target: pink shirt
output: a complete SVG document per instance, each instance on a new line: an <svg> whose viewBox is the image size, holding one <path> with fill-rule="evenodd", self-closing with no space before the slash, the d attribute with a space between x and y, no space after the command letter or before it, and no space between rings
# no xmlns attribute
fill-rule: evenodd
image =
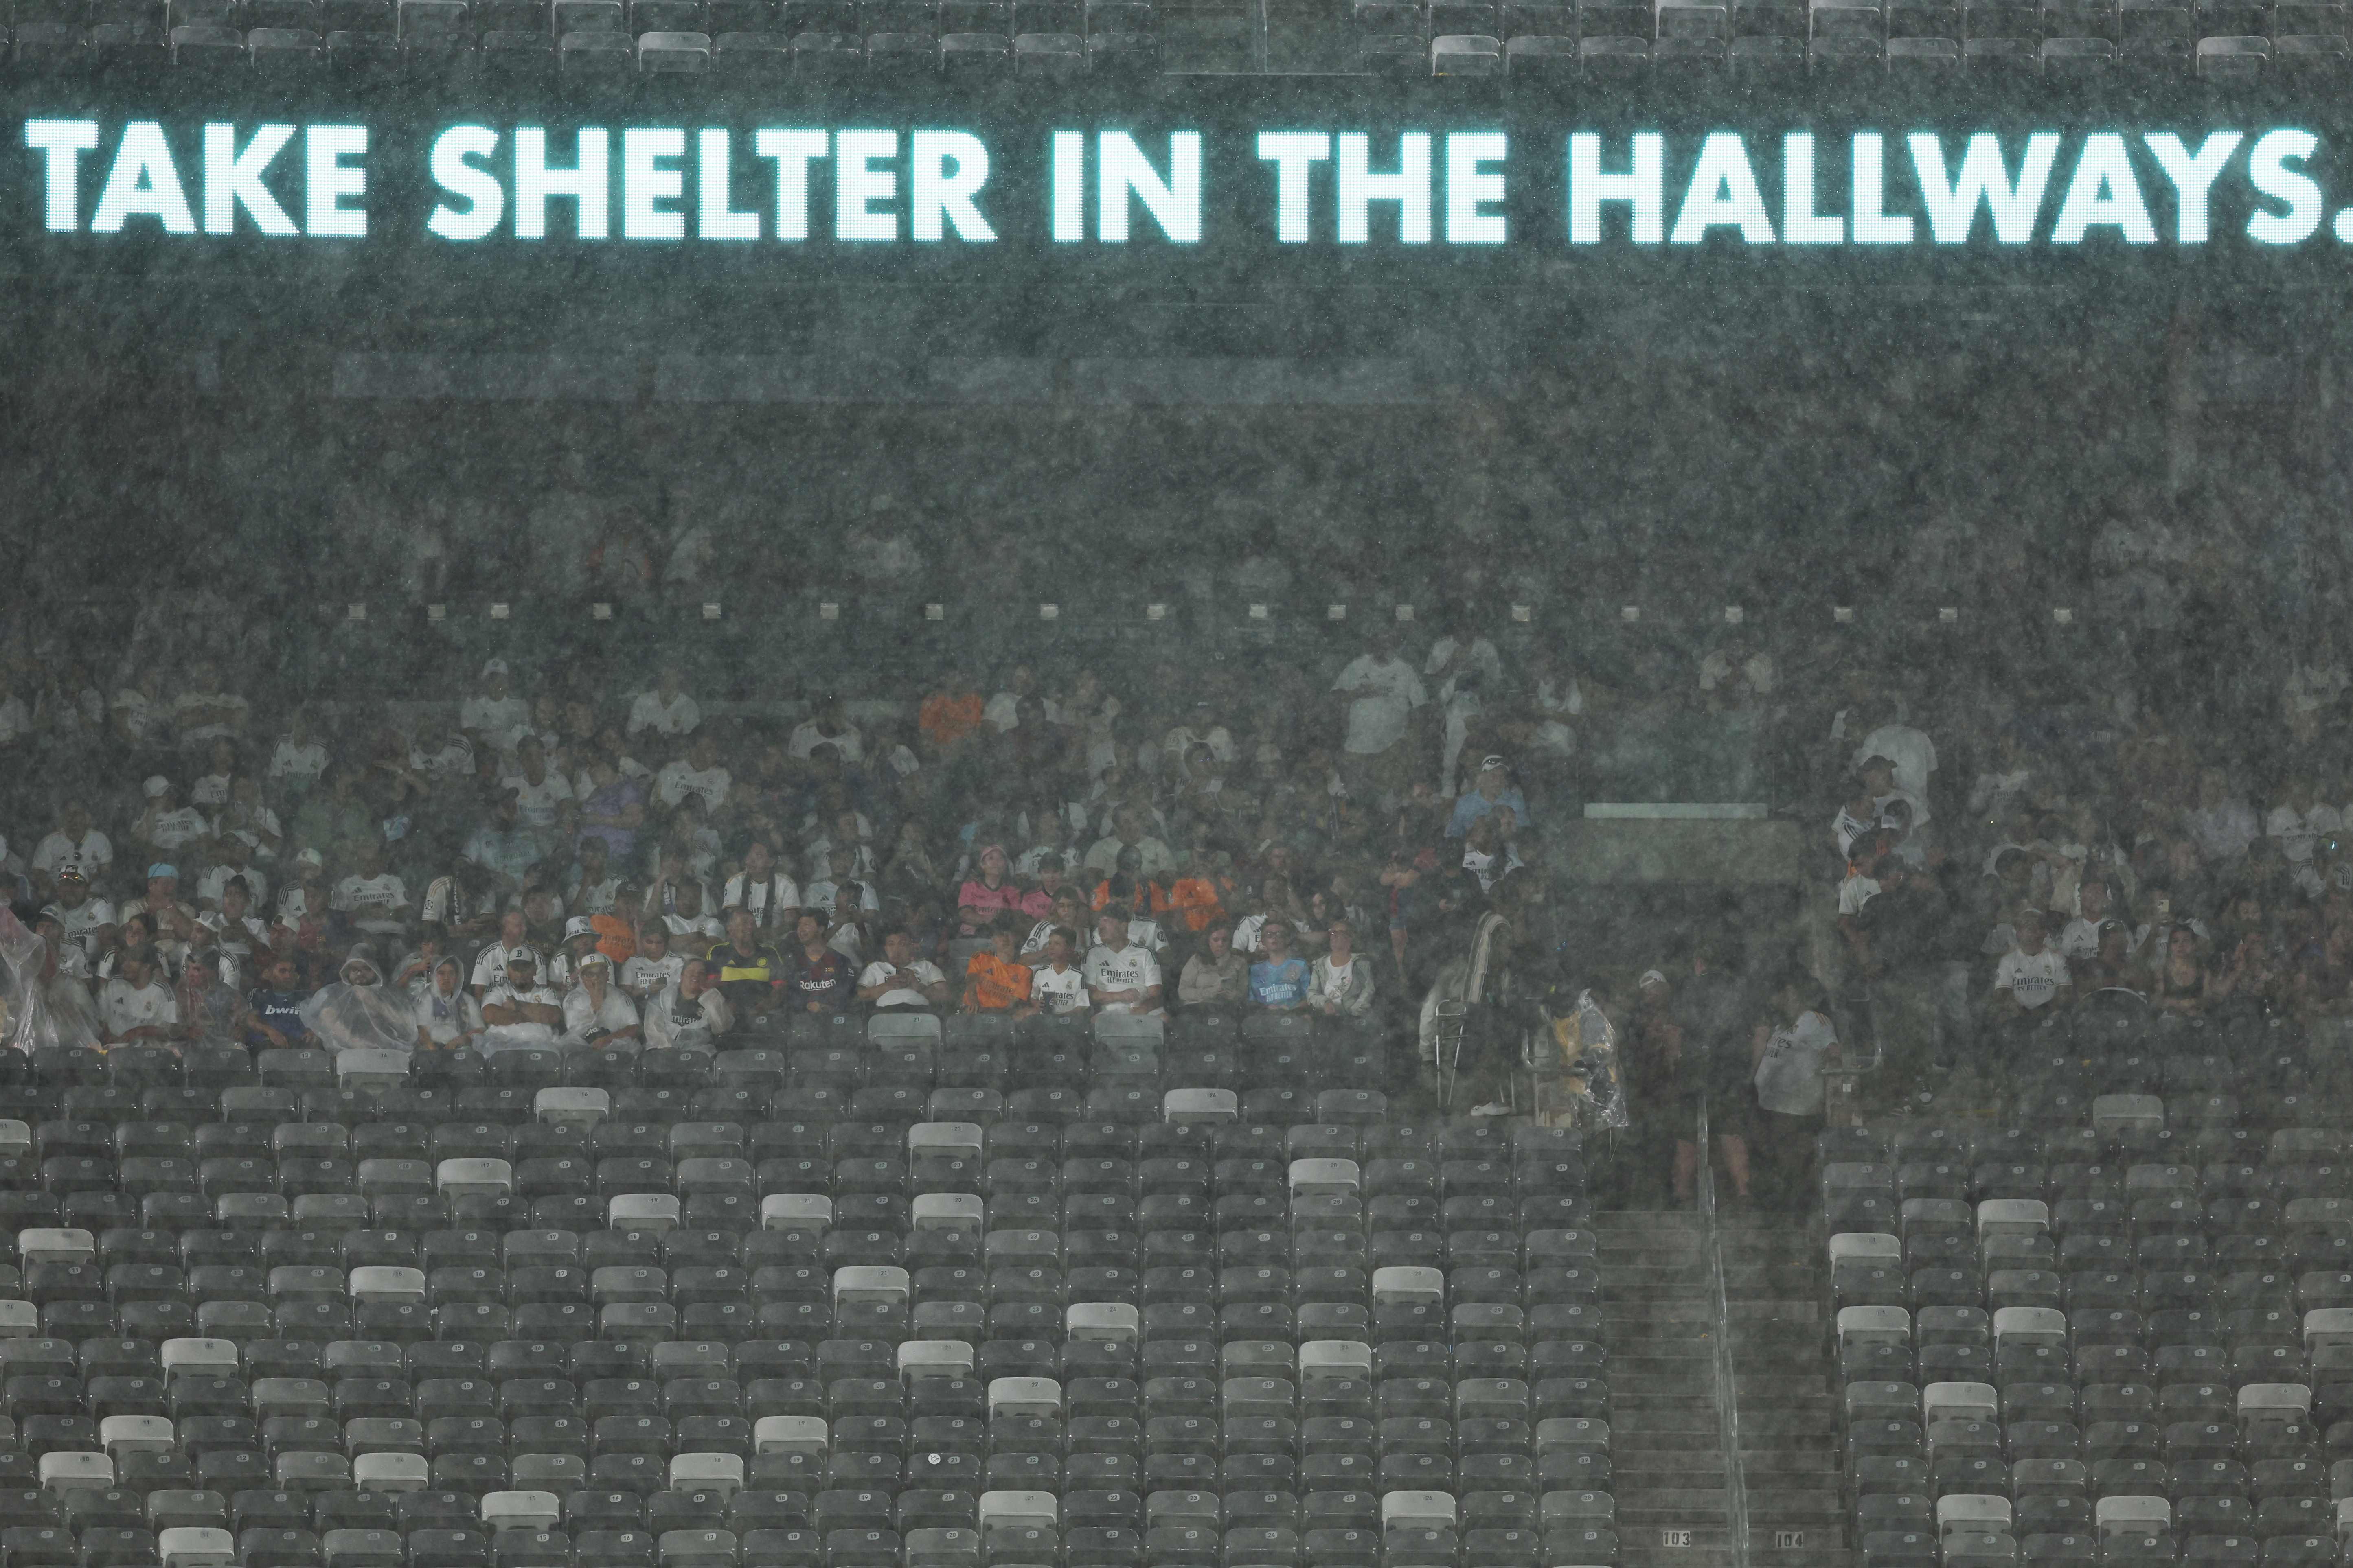
<svg viewBox="0 0 2353 1568"><path fill-rule="evenodd" d="M986 914L1001 910L1021 911L1024 907L1022 894L1009 877L993 890L977 879L968 879L962 884L958 896L958 910L976 910Z"/></svg>

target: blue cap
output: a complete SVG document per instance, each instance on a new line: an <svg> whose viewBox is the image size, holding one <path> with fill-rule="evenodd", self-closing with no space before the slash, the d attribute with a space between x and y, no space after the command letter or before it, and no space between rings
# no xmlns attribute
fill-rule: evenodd
<svg viewBox="0 0 2353 1568"><path fill-rule="evenodd" d="M175 868L172 864L159 862L150 865L146 874L149 879L168 878L176 879L178 874Z"/></svg>

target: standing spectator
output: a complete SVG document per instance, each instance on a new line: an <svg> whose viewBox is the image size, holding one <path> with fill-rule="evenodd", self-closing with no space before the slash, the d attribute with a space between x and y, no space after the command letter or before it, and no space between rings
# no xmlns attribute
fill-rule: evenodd
<svg viewBox="0 0 2353 1568"><path fill-rule="evenodd" d="M482 689L461 702L458 728L486 754L503 755L510 753L531 726L531 704L509 688L509 666L503 658L490 658L481 668Z"/></svg>
<svg viewBox="0 0 2353 1568"><path fill-rule="evenodd" d="M934 963L914 957L914 946L905 928L892 927L882 932L883 957L868 964L860 975L856 996L877 1008L938 1008L945 1005L952 995L945 976Z"/></svg>
<svg viewBox="0 0 2353 1568"><path fill-rule="evenodd" d="M1311 1005L1309 965L1291 953L1291 927L1286 921L1268 921L1261 930L1260 957L1250 968L1249 1000L1253 1005L1271 1011L1289 1012L1303 1011Z"/></svg>
<svg viewBox="0 0 2353 1568"><path fill-rule="evenodd" d="M1927 734L1892 715L1862 738L1854 754L1854 764L1860 772L1867 759L1877 755L1890 760L1894 784L1912 799L1914 822L1924 823L1929 819L1928 797L1930 776L1938 766L1936 750Z"/></svg>
<svg viewBox="0 0 2353 1568"><path fill-rule="evenodd" d="M656 689L639 693L632 702L627 723L627 733L632 739L647 731L672 739L691 734L702 721L697 701L682 690L682 669L673 662L662 666Z"/></svg>
<svg viewBox="0 0 2353 1568"><path fill-rule="evenodd" d="M173 719L178 742L183 749L202 746L216 739L234 739L243 733L249 718L249 704L244 697L224 690L219 668L208 660L193 667L188 686L174 702Z"/></svg>
<svg viewBox="0 0 2353 1568"><path fill-rule="evenodd" d="M2185 815L2184 825L2207 865L2234 864L2242 859L2258 833L2258 823L2251 807L2232 793L2227 773L2220 768L2206 768L2200 776L2198 806Z"/></svg>
<svg viewBox="0 0 2353 1568"><path fill-rule="evenodd" d="M1398 653L1398 637L1393 625L1382 623L1374 630L1374 647L1343 668L1333 689L1349 697L1341 764L1342 777L1352 795L1366 805L1385 808L1404 794L1413 766L1409 737L1414 711L1430 700L1419 672Z"/></svg>
<svg viewBox="0 0 2353 1568"><path fill-rule="evenodd" d="M1838 1059L1838 1041L1830 1020L1812 999L1810 978L1794 973L1779 982L1751 1037L1755 1091L1760 1113L1755 1123L1763 1161L1779 1207L1795 1208L1803 1204L1810 1188L1808 1173L1816 1141L1823 1125L1825 1100L1822 1069Z"/></svg>

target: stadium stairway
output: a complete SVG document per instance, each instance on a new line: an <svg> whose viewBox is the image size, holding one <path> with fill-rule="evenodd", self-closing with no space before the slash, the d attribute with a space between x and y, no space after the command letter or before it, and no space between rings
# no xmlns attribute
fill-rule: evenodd
<svg viewBox="0 0 2353 1568"><path fill-rule="evenodd" d="M1595 1229L1612 1369L1613 1460L1621 1568L1736 1568L1717 1372L1713 1266L1704 1219L1692 1212L1624 1212L1597 1214Z"/></svg>
<svg viewBox="0 0 2353 1568"><path fill-rule="evenodd" d="M1748 1568L1845 1568L1853 1562L1840 1470L1838 1405L1831 1392L1833 1367L1826 1359L1822 1306L1828 1286L1818 1240L1807 1228L1781 1217L1744 1215L1720 1218L1718 1230L1736 1400L1736 1423L1742 1496L1748 1524Z"/></svg>

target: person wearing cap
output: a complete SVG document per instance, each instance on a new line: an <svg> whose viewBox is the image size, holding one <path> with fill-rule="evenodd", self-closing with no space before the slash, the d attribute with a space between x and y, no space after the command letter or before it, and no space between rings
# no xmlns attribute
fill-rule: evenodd
<svg viewBox="0 0 2353 1568"><path fill-rule="evenodd" d="M111 1046L137 1041L170 1043L178 1032L179 1016L173 991L160 980L151 949L125 949L121 952L116 971L100 990L98 1005L105 1044Z"/></svg>
<svg viewBox="0 0 2353 1568"><path fill-rule="evenodd" d="M195 808L180 805L175 788L164 775L157 774L145 779L142 788L147 804L133 827L133 840L157 850L174 851L189 846L199 846L209 837L209 824L203 813Z"/></svg>
<svg viewBox="0 0 2353 1568"><path fill-rule="evenodd" d="M644 1038L638 1006L614 982L614 965L605 954L591 950L576 960L576 982L566 991L563 1004L565 1045L598 1048Z"/></svg>
<svg viewBox="0 0 2353 1568"><path fill-rule="evenodd" d="M530 704L509 689L509 666L503 658L488 659L481 670L481 689L460 704L458 727L479 747L499 755L510 752L531 724Z"/></svg>
<svg viewBox="0 0 2353 1568"><path fill-rule="evenodd" d="M259 906L266 900L269 885L267 876L252 864L252 846L244 835L233 832L217 837L214 844L215 863L199 877L195 887L199 909L216 910L220 907L225 888L232 880L241 881L246 885L248 905Z"/></svg>
<svg viewBox="0 0 2353 1568"><path fill-rule="evenodd" d="M627 733L631 739L648 731L666 737L681 737L693 733L702 720L698 703L682 689L682 669L676 662L664 662L656 687L638 694L631 704L627 723Z"/></svg>
<svg viewBox="0 0 2353 1568"><path fill-rule="evenodd" d="M487 1057L507 1049L544 1048L556 1043L558 1029L566 1026L566 1012L562 995L537 979L536 955L514 955L505 960L502 977L481 997L481 1015L486 1027L475 1044L478 1051Z"/></svg>
<svg viewBox="0 0 2353 1568"><path fill-rule="evenodd" d="M591 917L581 914L570 916L565 922L562 944L547 965L547 980L551 987L566 994L579 983L579 971L587 955L597 949L603 938Z"/></svg>
<svg viewBox="0 0 2353 1568"><path fill-rule="evenodd" d="M485 999L491 989L501 984L512 963L525 962L531 966L534 984L543 981L545 972L540 952L527 940L527 923L522 910L511 907L501 913L497 938L479 952L469 984L478 999Z"/></svg>
<svg viewBox="0 0 2353 1568"><path fill-rule="evenodd" d="M192 921L197 917L197 910L178 897L179 876L176 865L168 861L156 861L147 868L143 896L127 901L117 909L118 921L126 921L137 915L159 916L167 908L177 908Z"/></svg>
<svg viewBox="0 0 2353 1568"><path fill-rule="evenodd" d="M1472 787L1456 799L1444 833L1448 838L1464 837L1473 823L1500 808L1511 809L1516 823L1525 824L1532 820L1523 793L1511 781L1508 764L1502 755L1490 754L1483 758Z"/></svg>
<svg viewBox="0 0 2353 1568"><path fill-rule="evenodd" d="M47 885L54 885L56 875L66 865L79 866L86 878L101 874L113 859L114 848L109 837L92 826L88 809L79 797L65 801L58 813L58 826L39 841L31 858L31 868Z"/></svg>
<svg viewBox="0 0 2353 1568"><path fill-rule="evenodd" d="M1856 768L1861 772L1868 759L1875 755L1888 761L1894 786L1912 798L1915 822L1926 822L1931 816L1926 804L1930 777L1939 764L1936 749L1928 735L1890 714L1883 722L1863 736L1854 754Z"/></svg>
<svg viewBox="0 0 2353 1568"><path fill-rule="evenodd" d="M93 959L115 944L120 919L111 903L94 895L80 867L69 864L61 868L57 877L57 898L54 905L64 938L81 948L86 957Z"/></svg>

